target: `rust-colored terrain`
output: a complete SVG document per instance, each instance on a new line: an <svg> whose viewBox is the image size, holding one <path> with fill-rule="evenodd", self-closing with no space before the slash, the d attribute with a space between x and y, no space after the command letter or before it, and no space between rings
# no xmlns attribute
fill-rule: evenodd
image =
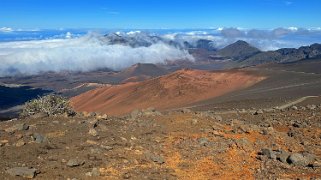
<svg viewBox="0 0 321 180"><path fill-rule="evenodd" d="M111 115L119 115L128 113L135 109L144 109L150 107L154 107L157 109L162 110L181 107L189 105L199 101L223 95L231 92L249 87L266 78L262 76L258 76L253 73L239 70L229 71L219 71L215 72L196 70L180 70L170 74L141 82L134 82L108 87L97 88L75 97L71 99L73 107L78 111L95 112L105 113Z"/></svg>
<svg viewBox="0 0 321 180"><path fill-rule="evenodd" d="M73 117L33 117L0 123L0 179L18 179L17 175L37 179L170 179L197 179L201 180L212 179L308 179L321 178L321 129L320 125L321 111L321 105L310 105L298 105L283 110L263 111L258 110L254 114L247 110L237 113L231 113L219 115L214 111L193 112L188 110L180 111L172 111L161 114L154 110L135 111L128 116L120 117L111 117L98 115L84 116L80 114ZM18 169L23 168L23 173Z"/></svg>

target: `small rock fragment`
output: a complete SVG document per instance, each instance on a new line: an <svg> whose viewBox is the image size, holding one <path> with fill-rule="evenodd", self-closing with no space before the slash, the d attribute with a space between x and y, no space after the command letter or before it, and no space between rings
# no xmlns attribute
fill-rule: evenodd
<svg viewBox="0 0 321 180"><path fill-rule="evenodd" d="M30 179L35 177L36 173L37 170L33 168L23 167L16 167L12 168L6 171L6 172L12 176L19 176L24 178L28 178Z"/></svg>
<svg viewBox="0 0 321 180"><path fill-rule="evenodd" d="M192 119L191 122L192 125L196 125L198 122L198 120L196 119Z"/></svg>
<svg viewBox="0 0 321 180"><path fill-rule="evenodd" d="M37 143L42 143L48 140L47 139L45 136L44 136L38 133L34 133L32 136L32 139Z"/></svg>
<svg viewBox="0 0 321 180"><path fill-rule="evenodd" d="M38 119L48 117L48 114L46 113L36 113L38 114L31 115L30 118L33 119Z"/></svg>
<svg viewBox="0 0 321 180"><path fill-rule="evenodd" d="M313 104L311 105L307 105L307 108L310 110L314 110L318 107L317 106Z"/></svg>
<svg viewBox="0 0 321 180"><path fill-rule="evenodd" d="M85 162L83 160L75 159L71 159L67 162L67 166L70 167L75 167L83 165Z"/></svg>
<svg viewBox="0 0 321 180"><path fill-rule="evenodd" d="M298 107L296 106L292 106L292 110L298 110Z"/></svg>
<svg viewBox="0 0 321 180"><path fill-rule="evenodd" d="M283 151L282 151L277 155L277 159L282 162L285 163L287 163L287 160L290 154L290 153Z"/></svg>
<svg viewBox="0 0 321 180"><path fill-rule="evenodd" d="M262 113L264 113L262 109L257 110L255 113L254 111L254 115L264 114Z"/></svg>
<svg viewBox="0 0 321 180"><path fill-rule="evenodd" d="M89 132L88 133L89 135L96 136L98 135L98 133L94 128L90 128Z"/></svg>
<svg viewBox="0 0 321 180"><path fill-rule="evenodd" d="M205 146L208 145L209 141L207 138L199 138L198 141L201 146Z"/></svg>
<svg viewBox="0 0 321 180"><path fill-rule="evenodd" d="M106 150L112 150L113 148L113 147L105 145L101 145L100 147Z"/></svg>
<svg viewBox="0 0 321 180"><path fill-rule="evenodd" d="M261 151L262 155L266 155L269 159L276 159L277 158L276 154L273 150L269 149L262 149Z"/></svg>
<svg viewBox="0 0 321 180"><path fill-rule="evenodd" d="M23 140L19 140L15 145L16 147L20 147L25 145L26 144Z"/></svg>
<svg viewBox="0 0 321 180"><path fill-rule="evenodd" d="M92 176L96 176L96 177L101 175L99 169L97 168L93 168L91 172Z"/></svg>
<svg viewBox="0 0 321 180"><path fill-rule="evenodd" d="M152 161L157 163L160 164L164 164L165 162L164 158L158 155L150 153L146 153L145 155L147 159L153 160Z"/></svg>
<svg viewBox="0 0 321 180"><path fill-rule="evenodd" d="M135 109L137 110L133 110L131 113L131 117L132 119L136 119L138 117L142 114L139 110Z"/></svg>
<svg viewBox="0 0 321 180"><path fill-rule="evenodd" d="M21 124L17 124L13 126L6 129L4 130L9 133L16 131L27 130L29 129L29 126L28 125L24 123L19 123Z"/></svg>

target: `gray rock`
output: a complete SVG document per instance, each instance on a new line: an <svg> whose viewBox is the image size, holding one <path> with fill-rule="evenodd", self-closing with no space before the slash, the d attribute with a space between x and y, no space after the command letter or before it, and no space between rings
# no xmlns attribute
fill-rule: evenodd
<svg viewBox="0 0 321 180"><path fill-rule="evenodd" d="M91 112L91 114L90 112L88 116L91 117L96 117L97 113L93 112Z"/></svg>
<svg viewBox="0 0 321 180"><path fill-rule="evenodd" d="M4 130L9 133L11 132L24 130L28 130L29 128L29 126L27 124L23 123L18 123L20 124L13 125L13 126L6 129Z"/></svg>
<svg viewBox="0 0 321 180"><path fill-rule="evenodd" d="M223 120L222 116L218 115L214 115L213 118L218 121L223 121Z"/></svg>
<svg viewBox="0 0 321 180"><path fill-rule="evenodd" d="M131 113L131 118L135 119L143 114L138 110L136 109L137 110L133 110Z"/></svg>
<svg viewBox="0 0 321 180"><path fill-rule="evenodd" d="M165 162L164 158L158 155L150 153L146 153L145 155L147 159L153 160L152 161L157 163L160 164L164 164Z"/></svg>
<svg viewBox="0 0 321 180"><path fill-rule="evenodd" d="M187 108L184 108L180 111L183 113L191 113L192 111L191 110Z"/></svg>
<svg viewBox="0 0 321 180"><path fill-rule="evenodd" d="M161 115L161 113L154 108L153 107L149 107L149 108L142 110L142 114L146 116L152 116Z"/></svg>
<svg viewBox="0 0 321 180"><path fill-rule="evenodd" d="M262 113L264 113L262 109L260 109L256 111L255 110L254 115L264 114Z"/></svg>
<svg viewBox="0 0 321 180"><path fill-rule="evenodd" d="M251 128L247 125L240 125L238 129L239 129L241 133L250 133L251 132Z"/></svg>
<svg viewBox="0 0 321 180"><path fill-rule="evenodd" d="M203 117L208 117L212 118L213 113L210 111L202 111L201 113L200 111L200 116Z"/></svg>
<svg viewBox="0 0 321 180"><path fill-rule="evenodd" d="M209 141L207 138L200 138L199 137L198 142L201 146L205 146L208 145Z"/></svg>
<svg viewBox="0 0 321 180"><path fill-rule="evenodd" d="M16 167L12 168L6 171L6 172L12 176L19 176L24 178L28 178L30 179L35 177L36 175L37 170L33 168L23 167Z"/></svg>
<svg viewBox="0 0 321 180"><path fill-rule="evenodd" d="M292 110L298 110L298 107L296 106L292 106Z"/></svg>
<svg viewBox="0 0 321 180"><path fill-rule="evenodd" d="M96 177L101 175L99 169L97 168L93 168L91 172L92 176L96 176Z"/></svg>
<svg viewBox="0 0 321 180"><path fill-rule="evenodd" d="M32 136L32 139L37 143L42 143L47 141L47 138L44 136L38 133L34 133Z"/></svg>
<svg viewBox="0 0 321 180"><path fill-rule="evenodd" d="M277 153L270 149L265 149L267 148L261 150L262 155L264 155L268 157L270 159L276 159L277 158L276 154Z"/></svg>
<svg viewBox="0 0 321 180"><path fill-rule="evenodd" d="M112 150L113 148L113 147L105 145L101 145L100 147L106 150Z"/></svg>
<svg viewBox="0 0 321 180"><path fill-rule="evenodd" d="M296 166L307 166L312 163L315 159L316 158L312 155L307 153L293 153L295 154L291 154L287 159L287 162L290 164L292 164Z"/></svg>
<svg viewBox="0 0 321 180"><path fill-rule="evenodd" d="M101 154L102 152L103 151L99 148L91 148L90 150L91 154Z"/></svg>
<svg viewBox="0 0 321 180"><path fill-rule="evenodd" d="M30 118L33 119L38 119L48 117L48 114L46 113L36 113L38 114L31 115Z"/></svg>
<svg viewBox="0 0 321 180"><path fill-rule="evenodd" d="M287 163L287 160L290 155L291 154L285 151L281 151L281 152L277 154L277 159L283 163Z"/></svg>
<svg viewBox="0 0 321 180"><path fill-rule="evenodd" d="M101 175L99 169L97 168L93 168L91 172L87 172L86 175L87 176L93 177L97 177Z"/></svg>
<svg viewBox="0 0 321 180"><path fill-rule="evenodd" d="M20 131L23 130L28 130L29 129L29 125L25 124L26 123L23 123L15 125L16 129Z"/></svg>
<svg viewBox="0 0 321 180"><path fill-rule="evenodd" d="M86 163L85 162L85 161L77 159L70 159L67 163L66 165L69 167L75 167L80 166Z"/></svg>
<svg viewBox="0 0 321 180"><path fill-rule="evenodd" d="M310 110L314 110L318 107L317 106L313 104L311 105L307 105L307 108Z"/></svg>
<svg viewBox="0 0 321 180"><path fill-rule="evenodd" d="M246 138L239 138L241 139L236 139L235 142L237 146L245 151L251 151L253 150L253 146L251 142Z"/></svg>

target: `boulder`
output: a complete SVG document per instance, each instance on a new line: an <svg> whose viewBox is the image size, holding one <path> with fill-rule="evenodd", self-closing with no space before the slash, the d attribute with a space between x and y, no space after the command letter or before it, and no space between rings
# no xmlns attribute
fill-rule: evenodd
<svg viewBox="0 0 321 180"><path fill-rule="evenodd" d="M307 153L303 154L305 153L294 153L292 154L287 158L287 162L290 164L297 166L307 166L312 163L315 159L316 158L312 155Z"/></svg>

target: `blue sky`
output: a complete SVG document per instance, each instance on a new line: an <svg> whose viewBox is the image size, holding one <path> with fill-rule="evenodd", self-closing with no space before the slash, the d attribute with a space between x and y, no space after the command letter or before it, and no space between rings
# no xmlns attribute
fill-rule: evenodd
<svg viewBox="0 0 321 180"><path fill-rule="evenodd" d="M292 26L308 28L313 27L321 27L321 0L134 0L31 0L0 0L0 27L23 28L39 28L43 29L62 28L105 28L109 29L116 28L156 29L163 28L175 28L179 29L186 28L236 27L251 28L265 28L288 27Z"/></svg>

